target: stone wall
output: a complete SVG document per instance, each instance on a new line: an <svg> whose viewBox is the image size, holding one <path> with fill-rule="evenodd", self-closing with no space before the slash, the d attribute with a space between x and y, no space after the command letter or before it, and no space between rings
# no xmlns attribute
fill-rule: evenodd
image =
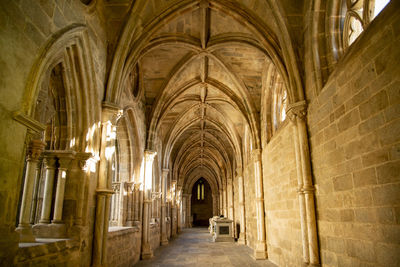
<svg viewBox="0 0 400 267"><path fill-rule="evenodd" d="M79 24L85 25L88 34L95 72L95 86L91 93L100 96L104 95L104 88L106 57L106 40L102 26L101 16L93 15L81 1L0 1L0 51L0 78L1 82L0 87L0 146L3 150L0 154L0 172L2 173L0 193L0 220L0 234L2 238L0 242L0 264L9 264L18 249L18 235L14 232L20 193L22 186L23 169L25 157L24 143L26 134L26 127L17 122L13 119L15 114L36 99L27 99L27 92L25 92L28 82L28 78L37 61L46 50L46 46L51 40L55 40L68 29ZM90 263L90 244L86 244L81 253L82 265ZM90 215L87 216L88 221L94 221L94 216L92 198L90 195L89 202L85 204ZM100 109L101 100L94 103L96 111ZM89 188L89 194L93 195L93 188ZM85 229L85 233L92 233L92 230ZM84 236L86 242L92 238ZM95 113L94 118L100 115ZM90 227L88 222L85 227Z"/></svg>
<svg viewBox="0 0 400 267"><path fill-rule="evenodd" d="M136 227L114 227L116 228L111 228L108 234L107 250L108 264L110 266L132 266L139 261L140 257L141 247L141 241L142 237L140 228Z"/></svg>
<svg viewBox="0 0 400 267"><path fill-rule="evenodd" d="M255 185L254 170L253 165L250 160L250 163L246 166L243 174L245 195L245 209L246 215L245 213L246 221L246 239L247 243L246 244L250 247L254 249L257 241L257 221L255 192Z"/></svg>
<svg viewBox="0 0 400 267"><path fill-rule="evenodd" d="M270 141L264 148L262 157L264 165L263 169L264 197L266 215L265 219L266 223L266 235L268 256L269 260L281 266L301 266L302 260L302 246L299 204L297 190L298 185L297 180L296 164L293 134L293 127L290 121L286 120Z"/></svg>
<svg viewBox="0 0 400 267"><path fill-rule="evenodd" d="M71 240L62 240L40 239L41 244L25 244L19 248L18 252L14 260L13 266L76 266L80 266L81 262L79 250L80 251L79 242Z"/></svg>
<svg viewBox="0 0 400 267"><path fill-rule="evenodd" d="M316 202L322 266L400 266L400 260L400 141L400 79L398 73L400 73L400 14L396 8L386 10L376 19L350 48L339 62L319 96L312 100L309 106L308 118L312 163L316 188Z"/></svg>
<svg viewBox="0 0 400 267"><path fill-rule="evenodd" d="M149 236L151 249L152 249L154 253L154 249L155 251L160 245L160 225L158 223L154 223L150 224L150 234Z"/></svg>

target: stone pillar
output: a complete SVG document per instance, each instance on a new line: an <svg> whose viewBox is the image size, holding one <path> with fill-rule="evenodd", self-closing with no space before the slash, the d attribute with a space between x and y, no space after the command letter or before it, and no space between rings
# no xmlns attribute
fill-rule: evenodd
<svg viewBox="0 0 400 267"><path fill-rule="evenodd" d="M223 191L221 188L219 191L219 215L224 215L223 210Z"/></svg>
<svg viewBox="0 0 400 267"><path fill-rule="evenodd" d="M141 193L140 189L141 185L141 183L135 183L134 186L134 205L133 220L135 225L139 225L141 218L140 213L141 215L140 209L141 205L140 201L141 197L140 198Z"/></svg>
<svg viewBox="0 0 400 267"><path fill-rule="evenodd" d="M227 190L226 186L223 190L223 213L225 217L228 217L228 210L227 195Z"/></svg>
<svg viewBox="0 0 400 267"><path fill-rule="evenodd" d="M232 181L233 180L229 179L227 181L227 193L228 211L228 218L232 219L234 222L234 217L233 200L233 186ZM235 233L235 228L234 231Z"/></svg>
<svg viewBox="0 0 400 267"><path fill-rule="evenodd" d="M212 194L213 204L213 216L217 216L219 214L218 209L218 194Z"/></svg>
<svg viewBox="0 0 400 267"><path fill-rule="evenodd" d="M246 235L245 216L245 210L244 191L244 185L242 171L239 167L236 171L236 173L238 181L239 206L240 218L240 231L239 238L238 242L241 244L246 244Z"/></svg>
<svg viewBox="0 0 400 267"><path fill-rule="evenodd" d="M171 178L171 184L170 188L171 194L171 235L172 237L176 236L177 232L177 217L176 192L176 180L172 180Z"/></svg>
<svg viewBox="0 0 400 267"><path fill-rule="evenodd" d="M182 192L180 187L178 185L177 190L176 201L177 205L176 209L177 217L177 233L179 233L181 231L182 227L182 212L183 214L182 207L182 201L183 203L182 196Z"/></svg>
<svg viewBox="0 0 400 267"><path fill-rule="evenodd" d="M110 203L110 196L114 193L111 189L112 178L113 176L112 161L115 151L115 146L116 130L115 128L116 122L120 114L118 107L110 103L103 103L101 133L101 146L100 153L99 174L96 201L96 216L94 229L93 250L93 266L103 266L107 265L107 236L109 223Z"/></svg>
<svg viewBox="0 0 400 267"><path fill-rule="evenodd" d="M182 228L186 228L187 226L187 194L182 194L181 209L182 216L181 217L182 221L181 224Z"/></svg>
<svg viewBox="0 0 400 267"><path fill-rule="evenodd" d="M46 144L39 140L32 140L28 148L28 153L26 161L26 170L25 175L23 192L18 226L16 230L20 235L20 242L35 242L35 239L32 233L32 229L30 223L30 217L34 184L35 177L37 176L37 166L40 156Z"/></svg>
<svg viewBox="0 0 400 267"><path fill-rule="evenodd" d="M36 216L36 212L38 204L39 194L39 187L41 176L41 161L39 160L36 164L36 172L35 176L33 192L32 199L31 207L30 224L35 224Z"/></svg>
<svg viewBox="0 0 400 267"><path fill-rule="evenodd" d="M77 165L78 167L75 173L75 183L77 184L76 207L77 207L75 221L75 225L81 225L83 224L83 220L85 197L85 189L87 185L88 181L87 176L86 169L88 166L88 161L90 161L92 156L93 156L92 153L84 152L78 152L77 154L76 152L75 160L77 161Z"/></svg>
<svg viewBox="0 0 400 267"><path fill-rule="evenodd" d="M261 164L261 149L256 149L252 151L252 160L254 165L253 169L254 169L256 200L257 224L257 242L255 247L254 254L255 259L267 259L266 246L265 227L264 204L264 199L263 184Z"/></svg>
<svg viewBox="0 0 400 267"><path fill-rule="evenodd" d="M55 154L47 153L45 151L44 162L46 171L45 173L45 177L44 194L41 213L41 217L39 221L39 223L43 224L47 224L50 223L50 216L52 203L53 193L53 188L55 176L56 163L56 159L54 155Z"/></svg>
<svg viewBox="0 0 400 267"><path fill-rule="evenodd" d="M166 208L167 202L166 204L167 186L167 181L169 170L170 169L163 169L162 174L162 200L161 208L162 206L161 215L161 245L168 245L167 229L166 222L167 212Z"/></svg>
<svg viewBox="0 0 400 267"><path fill-rule="evenodd" d="M128 226L132 226L133 224L134 203L134 183L132 182L125 182L124 186L127 194L126 195L126 208L127 206L126 215L126 221L125 225Z"/></svg>
<svg viewBox="0 0 400 267"><path fill-rule="evenodd" d="M156 156L156 152L147 150L145 152L145 175L144 179L145 191L144 197L143 220L143 226L142 241L143 241L142 245L141 258L144 259L149 259L153 257L153 252L150 245L150 218L151 214L150 207L152 201L151 190L152 185L153 165L154 157Z"/></svg>
<svg viewBox="0 0 400 267"><path fill-rule="evenodd" d="M114 192L112 196L111 197L111 216L110 216L112 224L111 226L115 226L120 225L120 205L121 201L120 200L121 192L120 187L121 189L121 183L119 182L113 182L112 185L112 191Z"/></svg>
<svg viewBox="0 0 400 267"><path fill-rule="evenodd" d="M319 265L319 254L317 230L316 221L314 197L314 186L312 182L311 166L311 162L306 124L306 101L301 101L296 103L289 105L287 113L294 126L294 139L297 165L298 185L299 202L300 210L303 248L303 259L305 264Z"/></svg>
<svg viewBox="0 0 400 267"><path fill-rule="evenodd" d="M191 218L192 218L191 213L191 198L192 194L188 194L187 197L187 227L190 228L192 227L192 223Z"/></svg>
<svg viewBox="0 0 400 267"><path fill-rule="evenodd" d="M58 224L62 223L62 214L64 201L65 185L67 177L67 172L69 168L69 166L74 157L75 152L67 152L63 153L59 152L58 154L57 152L58 162L58 166L59 164L58 170L56 190L54 209L53 218L52 223Z"/></svg>

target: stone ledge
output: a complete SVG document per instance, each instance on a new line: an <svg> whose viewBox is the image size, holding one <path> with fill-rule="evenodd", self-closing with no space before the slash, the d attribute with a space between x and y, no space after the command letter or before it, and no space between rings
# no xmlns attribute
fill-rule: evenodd
<svg viewBox="0 0 400 267"><path fill-rule="evenodd" d="M140 227L138 226L135 226L131 227L109 227L108 230L108 237L110 238L121 235L125 235L131 233L139 232L140 231Z"/></svg>
<svg viewBox="0 0 400 267"><path fill-rule="evenodd" d="M19 248L16 256L14 260L15 263L20 263L26 261L30 261L34 258L45 256L52 254L60 253L62 251L71 249L72 250L79 250L79 242L75 240L67 239L42 238L36 238L36 242L32 243L19 243Z"/></svg>

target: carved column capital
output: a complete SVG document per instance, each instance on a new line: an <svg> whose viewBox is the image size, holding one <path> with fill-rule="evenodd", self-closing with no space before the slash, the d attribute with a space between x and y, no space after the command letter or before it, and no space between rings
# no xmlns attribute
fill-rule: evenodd
<svg viewBox="0 0 400 267"><path fill-rule="evenodd" d="M113 182L112 185L112 190L116 193L118 193L120 190L120 182Z"/></svg>
<svg viewBox="0 0 400 267"><path fill-rule="evenodd" d="M295 122L297 117L298 118L301 120L305 120L307 112L307 105L305 100L291 104L288 105L287 114L287 115L292 122Z"/></svg>
<svg viewBox="0 0 400 267"><path fill-rule="evenodd" d="M47 151L44 152L44 157L43 159L45 166L46 169L55 169L56 167L56 162L57 160L54 154L54 153Z"/></svg>
<svg viewBox="0 0 400 267"><path fill-rule="evenodd" d="M78 163L78 167L82 170L86 169L87 167L88 160L93 157L93 154L89 152L78 152L77 154L76 152L75 159L76 159Z"/></svg>
<svg viewBox="0 0 400 267"><path fill-rule="evenodd" d="M154 159L154 158L157 154L157 152L150 150L146 150L144 151L145 161L148 162L152 163Z"/></svg>
<svg viewBox="0 0 400 267"><path fill-rule="evenodd" d="M160 198L162 193L160 192L152 192L151 194L151 198L154 199L152 200Z"/></svg>
<svg viewBox="0 0 400 267"><path fill-rule="evenodd" d="M134 190L134 182L125 182L124 185L125 190L130 193L131 192Z"/></svg>
<svg viewBox="0 0 400 267"><path fill-rule="evenodd" d="M134 183L134 189L135 191L139 191L142 184L143 183L137 182L139 183Z"/></svg>
<svg viewBox="0 0 400 267"><path fill-rule="evenodd" d="M54 154L57 157L59 166L59 169L66 170L68 169L71 162L75 157L76 152L74 151L60 151Z"/></svg>
<svg viewBox="0 0 400 267"><path fill-rule="evenodd" d="M38 161L41 154L44 150L46 144L40 140L32 140L29 145L28 148L28 153L27 160L30 161Z"/></svg>
<svg viewBox="0 0 400 267"><path fill-rule="evenodd" d="M111 123L112 125L116 125L117 120L121 117L123 112L118 105L115 104L110 102L103 102L102 105L102 119L103 123Z"/></svg>

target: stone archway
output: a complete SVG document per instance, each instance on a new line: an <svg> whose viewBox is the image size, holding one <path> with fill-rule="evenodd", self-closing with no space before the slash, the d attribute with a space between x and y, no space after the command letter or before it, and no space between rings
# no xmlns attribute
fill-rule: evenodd
<svg viewBox="0 0 400 267"><path fill-rule="evenodd" d="M208 219L213 216L213 203L212 192L211 187L207 181L207 180L202 177L196 181L192 189L191 194L191 215L193 219L192 226L208 226Z"/></svg>

